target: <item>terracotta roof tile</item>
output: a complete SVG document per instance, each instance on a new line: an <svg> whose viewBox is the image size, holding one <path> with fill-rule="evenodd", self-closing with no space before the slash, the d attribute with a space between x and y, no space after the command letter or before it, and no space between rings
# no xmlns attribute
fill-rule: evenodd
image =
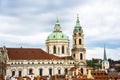
<svg viewBox="0 0 120 80"><path fill-rule="evenodd" d="M62 59L59 57L55 56L51 54L49 54L41 49L37 48L7 48L8 52L9 59L14 60L35 60L48 59L46 60L53 59Z"/></svg>

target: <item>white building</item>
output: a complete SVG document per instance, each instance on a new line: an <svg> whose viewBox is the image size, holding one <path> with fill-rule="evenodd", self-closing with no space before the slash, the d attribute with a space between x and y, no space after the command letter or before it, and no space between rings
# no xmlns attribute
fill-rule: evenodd
<svg viewBox="0 0 120 80"><path fill-rule="evenodd" d="M86 50L84 47L84 36L82 27L80 25L79 18L77 15L77 19L76 24L73 31L73 41L72 54L70 54L69 42L69 38L62 32L58 19L57 20L54 29L53 33L51 33L48 37L46 41L46 52L41 49L37 48L8 48L4 46L0 48L0 63L1 61L0 70L0 75L2 76L7 75L14 76L12 75L21 76L27 76L32 74L36 76L38 75L42 76L49 75L53 75L57 74L59 75L63 75L67 74L70 69L71 68L75 66L76 67L83 73L85 74L86 72Z"/></svg>

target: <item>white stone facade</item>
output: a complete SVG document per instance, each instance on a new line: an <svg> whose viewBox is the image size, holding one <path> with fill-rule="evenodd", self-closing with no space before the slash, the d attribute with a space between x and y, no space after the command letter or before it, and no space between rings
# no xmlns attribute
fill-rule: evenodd
<svg viewBox="0 0 120 80"><path fill-rule="evenodd" d="M11 72L15 71L15 75L18 76L20 75L19 71L21 71L21 76L28 76L30 72L30 69L32 69L32 72L35 76L40 75L40 69L42 69L41 76L56 75L56 74L60 75L64 75L65 73L65 69L69 70L70 68L74 66L74 61L72 60L66 60L68 61L64 60L53 60L55 61L51 60L10 60L9 59L8 64L9 65L6 70L6 75L8 75L12 76L13 73ZM51 75L49 69L52 69Z"/></svg>
<svg viewBox="0 0 120 80"><path fill-rule="evenodd" d="M46 40L46 50L49 54L53 54L60 57L69 56L70 56L69 42L68 40ZM62 53L62 46L64 46L64 53ZM54 45L56 48L56 53L54 53Z"/></svg>
<svg viewBox="0 0 120 80"><path fill-rule="evenodd" d="M109 69L110 65L109 67L109 62L107 61L102 61L102 69L105 70Z"/></svg>
<svg viewBox="0 0 120 80"><path fill-rule="evenodd" d="M52 59L47 57L49 59L46 59L45 56L43 56L45 59L41 59L42 57L42 54L38 56L41 56L41 58L38 59L40 60L34 59L32 61L31 56L30 61L28 58L27 60L25 55L23 58L16 59L19 55L14 59L14 54L13 56L12 54L13 58L12 56L13 59L9 59L9 55L8 56L7 54L8 58L6 62L7 66L6 67L6 75L10 75L10 76L14 75L19 76L28 76L30 74L34 74L36 76L38 75L43 76L54 75L58 74L59 75L63 75L68 74L68 71L73 67L77 67L79 71L80 71L85 74L86 74L86 49L84 47L84 35L82 31L82 33L78 32L74 34L73 35L73 42L72 55L70 54L69 41L68 37L64 34L62 33L60 25L58 21L57 19L57 21L54 28L53 34L49 36L47 40L46 41L46 48L47 56L48 54L51 58L51 54L55 55ZM21 49L17 49L15 52L14 50L15 55L16 55L18 51L17 50L19 50L19 54L21 54L22 48ZM27 54L32 53L31 55L34 56L33 54L32 48L31 50L30 48L31 52L28 50ZM61 58L59 59L53 59L57 57ZM26 54L24 50L23 52L23 55ZM36 54L38 53L35 50ZM79 27L78 25L77 29ZM44 51L40 52L41 53ZM55 50L54 48L55 46ZM39 51L38 49L37 51ZM9 53L9 51L7 52ZM37 57L36 55L35 57Z"/></svg>

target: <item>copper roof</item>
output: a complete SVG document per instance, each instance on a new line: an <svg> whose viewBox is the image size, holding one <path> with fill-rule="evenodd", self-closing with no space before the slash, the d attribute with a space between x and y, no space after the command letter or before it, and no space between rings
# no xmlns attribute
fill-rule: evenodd
<svg viewBox="0 0 120 80"><path fill-rule="evenodd" d="M10 60L35 60L48 59L46 60L55 59L62 59L59 57L55 56L51 54L49 54L41 49L37 48L7 48L8 52L8 56Z"/></svg>

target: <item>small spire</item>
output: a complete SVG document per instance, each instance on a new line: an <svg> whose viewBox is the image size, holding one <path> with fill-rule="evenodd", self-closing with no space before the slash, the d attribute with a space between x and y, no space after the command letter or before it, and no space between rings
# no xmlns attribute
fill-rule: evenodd
<svg viewBox="0 0 120 80"><path fill-rule="evenodd" d="M59 17L56 17L56 21L54 29L54 32L61 32L61 29L60 24L58 18Z"/></svg>
<svg viewBox="0 0 120 80"><path fill-rule="evenodd" d="M80 27L79 15L78 13L77 16L76 27Z"/></svg>
<svg viewBox="0 0 120 80"><path fill-rule="evenodd" d="M3 50L7 49L6 48L5 43L3 43Z"/></svg>
<svg viewBox="0 0 120 80"><path fill-rule="evenodd" d="M58 17L56 17L56 21L55 26L60 26L59 22Z"/></svg>
<svg viewBox="0 0 120 80"><path fill-rule="evenodd" d="M102 59L107 60L106 52L105 45L104 43L104 58Z"/></svg>
<svg viewBox="0 0 120 80"><path fill-rule="evenodd" d="M56 23L59 23L58 16L56 18Z"/></svg>
<svg viewBox="0 0 120 80"><path fill-rule="evenodd" d="M77 22L79 22L79 14L77 14Z"/></svg>
<svg viewBox="0 0 120 80"><path fill-rule="evenodd" d="M83 32L82 28L80 24L79 18L79 14L77 14L77 18L75 28L74 26L74 31L72 32Z"/></svg>

